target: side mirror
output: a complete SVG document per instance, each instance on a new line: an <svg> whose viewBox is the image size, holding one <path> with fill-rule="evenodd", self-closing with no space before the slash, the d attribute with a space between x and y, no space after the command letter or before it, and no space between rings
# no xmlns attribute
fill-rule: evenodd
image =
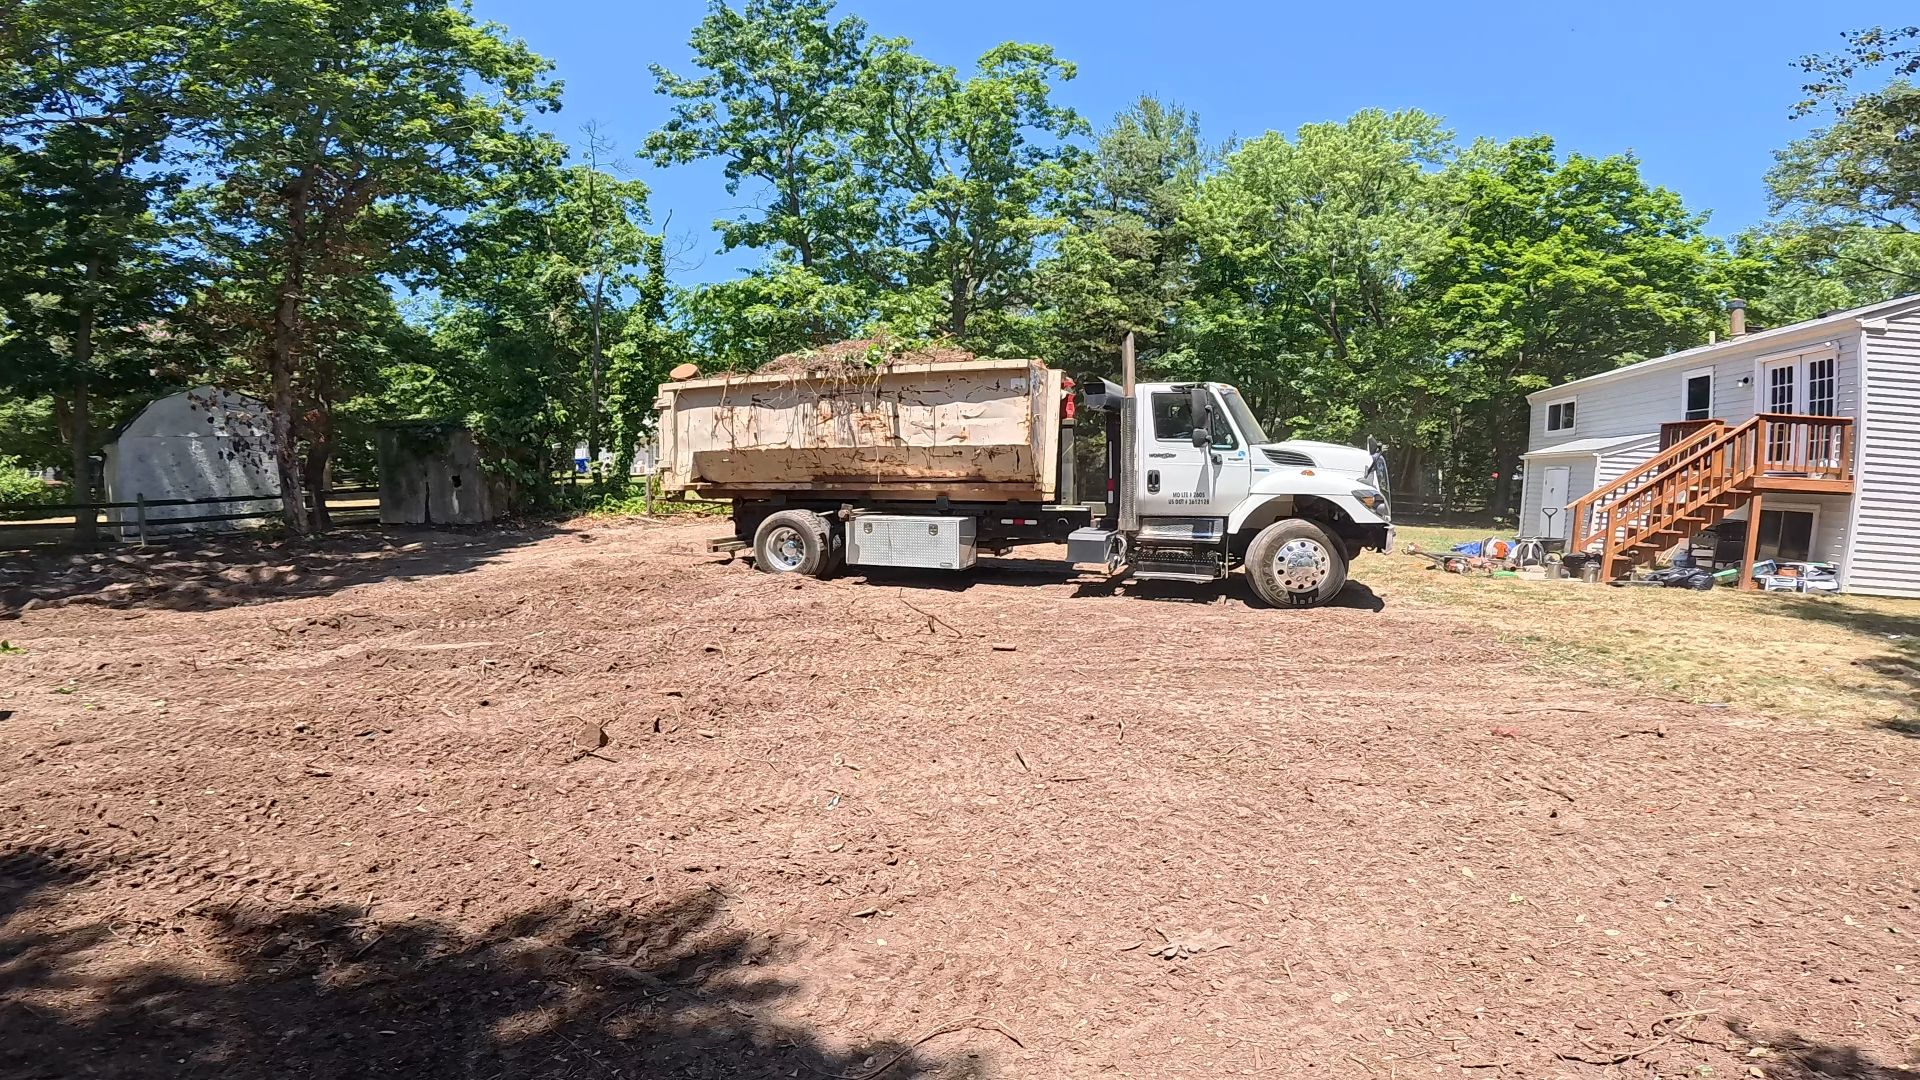
<svg viewBox="0 0 1920 1080"><path fill-rule="evenodd" d="M1192 430L1191 434L1193 447L1201 448L1210 447L1212 443L1211 427L1213 405L1210 393L1204 386L1194 386L1189 389L1189 395Z"/></svg>

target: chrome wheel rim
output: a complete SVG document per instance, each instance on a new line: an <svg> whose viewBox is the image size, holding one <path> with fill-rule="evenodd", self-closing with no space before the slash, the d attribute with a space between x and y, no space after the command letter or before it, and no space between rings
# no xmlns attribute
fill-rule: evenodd
<svg viewBox="0 0 1920 1080"><path fill-rule="evenodd" d="M1273 568L1276 579L1286 591L1294 593L1316 592L1325 582L1331 570L1331 555L1324 545L1311 539L1297 538L1284 543L1274 557Z"/></svg>
<svg viewBox="0 0 1920 1080"><path fill-rule="evenodd" d="M782 572L790 572L798 569L805 559L805 548L803 539L797 530L788 526L780 526L769 533L765 547L765 556L774 568Z"/></svg>

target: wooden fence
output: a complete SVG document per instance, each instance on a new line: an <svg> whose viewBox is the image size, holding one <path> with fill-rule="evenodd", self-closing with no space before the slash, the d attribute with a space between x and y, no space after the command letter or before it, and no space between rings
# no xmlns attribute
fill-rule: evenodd
<svg viewBox="0 0 1920 1080"><path fill-rule="evenodd" d="M195 499L150 500L138 496L130 502L43 504L0 509L0 543L9 539L54 540L71 533L83 514L91 517L104 537L134 540L145 546L150 537L172 526L276 518L284 507L280 495L244 495ZM329 514L335 521L378 520L377 485L331 489L323 495ZM177 509L229 507L238 504L256 504L239 513L170 514ZM99 521L100 513L111 510L133 511L131 518L121 514L118 520ZM376 497L369 506L368 495ZM29 538L21 534L41 534Z"/></svg>

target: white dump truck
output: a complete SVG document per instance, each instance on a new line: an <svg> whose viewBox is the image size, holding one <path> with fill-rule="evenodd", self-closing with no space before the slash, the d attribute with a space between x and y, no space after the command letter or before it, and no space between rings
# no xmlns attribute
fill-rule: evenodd
<svg viewBox="0 0 1920 1080"><path fill-rule="evenodd" d="M713 551L749 550L760 571L826 576L844 565L966 570L981 552L1002 553L1022 544L1066 543L1068 561L1124 578L1208 582L1243 568L1256 594L1273 606L1309 607L1331 600L1347 581L1349 564L1363 549L1392 550L1387 466L1378 450L1307 441L1271 441L1234 387L1219 383L1133 383L1130 356L1124 386L1102 380L1080 391L1060 372L1029 360L991 359L707 377L666 383L659 391L662 487L666 493L732 500L734 532L709 544ZM1105 500L1083 503L1074 491L1073 445L1077 424L1096 422L1107 429Z"/></svg>

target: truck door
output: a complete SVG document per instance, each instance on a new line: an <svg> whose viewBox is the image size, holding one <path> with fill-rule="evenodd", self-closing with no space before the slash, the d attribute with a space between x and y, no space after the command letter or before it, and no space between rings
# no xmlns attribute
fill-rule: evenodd
<svg viewBox="0 0 1920 1080"><path fill-rule="evenodd" d="M1192 440L1194 417L1188 388L1160 388L1143 395L1147 415L1140 446L1138 507L1143 516L1182 517L1226 517L1246 497L1251 479L1249 449L1245 440L1238 435L1220 401L1209 390L1211 446L1195 447Z"/></svg>

